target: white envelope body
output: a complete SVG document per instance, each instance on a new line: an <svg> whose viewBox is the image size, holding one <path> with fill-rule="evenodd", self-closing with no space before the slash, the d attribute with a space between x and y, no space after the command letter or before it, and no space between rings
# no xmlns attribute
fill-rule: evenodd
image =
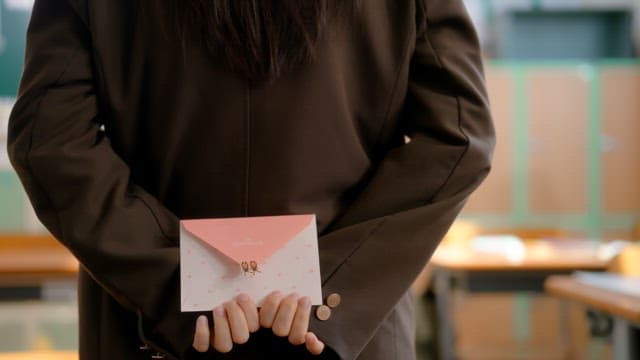
<svg viewBox="0 0 640 360"><path fill-rule="evenodd" d="M217 249L189 232L181 224L180 235L181 310L185 312L198 311L210 311L214 308L233 298L241 292L248 293L259 307L267 295L276 289L286 294L296 292L302 296L310 296L313 305L322 305L321 280L319 264L318 245L315 215L312 222L267 259L257 265L257 272L252 273L244 271L240 264Z"/></svg>

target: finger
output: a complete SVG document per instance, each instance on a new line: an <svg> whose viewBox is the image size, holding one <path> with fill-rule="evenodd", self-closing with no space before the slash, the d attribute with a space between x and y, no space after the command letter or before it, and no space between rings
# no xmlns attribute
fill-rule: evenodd
<svg viewBox="0 0 640 360"><path fill-rule="evenodd" d="M237 296L237 301L244 314L249 332L255 332L260 328L258 311L257 306L251 297L244 293Z"/></svg>
<svg viewBox="0 0 640 360"><path fill-rule="evenodd" d="M305 337L305 341L306 347L309 352L314 355L320 355L324 349L325 346L323 342L318 339L314 333L310 332L308 332Z"/></svg>
<svg viewBox="0 0 640 360"><path fill-rule="evenodd" d="M193 347L199 352L204 352L208 351L210 344L210 330L207 317L202 315L197 318L194 339L193 343Z"/></svg>
<svg viewBox="0 0 640 360"><path fill-rule="evenodd" d="M280 291L274 291L265 298L259 311L259 321L261 326L265 328L271 328L277 312L279 306L282 299L283 295Z"/></svg>
<svg viewBox="0 0 640 360"><path fill-rule="evenodd" d="M289 335L288 339L291 344L296 345L300 345L305 343L305 335L308 330L309 321L311 304L311 299L305 296L299 299L297 303L297 308L294 316Z"/></svg>
<svg viewBox="0 0 640 360"><path fill-rule="evenodd" d="M214 326L214 334L212 343L214 347L218 352L225 353L230 352L233 346L229 324L224 308L221 306L213 310Z"/></svg>
<svg viewBox="0 0 640 360"><path fill-rule="evenodd" d="M234 343L239 344L243 344L247 342L249 338L249 332L246 319L242 310L236 301L233 300L225 302L224 306L227 313L227 317L229 322L229 327L231 331L231 337Z"/></svg>
<svg viewBox="0 0 640 360"><path fill-rule="evenodd" d="M275 317L272 327L273 333L278 336L283 337L288 336L295 313L297 307L298 293L293 293L288 296L284 298L281 302Z"/></svg>

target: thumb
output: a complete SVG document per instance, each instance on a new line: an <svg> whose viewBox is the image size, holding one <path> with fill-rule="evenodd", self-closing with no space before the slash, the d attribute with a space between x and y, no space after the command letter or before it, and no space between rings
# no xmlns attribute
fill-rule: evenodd
<svg viewBox="0 0 640 360"><path fill-rule="evenodd" d="M323 351L325 346L323 342L319 340L315 334L311 332L307 332L305 336L305 344L307 349L311 354L316 355L320 355Z"/></svg>

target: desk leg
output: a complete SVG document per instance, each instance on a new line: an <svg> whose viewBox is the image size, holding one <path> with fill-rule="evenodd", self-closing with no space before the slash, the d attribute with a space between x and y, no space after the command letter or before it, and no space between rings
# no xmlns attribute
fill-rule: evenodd
<svg viewBox="0 0 640 360"><path fill-rule="evenodd" d="M451 278L449 271L442 269L436 269L435 273L434 284L438 323L439 351L441 360L451 360L455 359L455 347L453 323L452 315Z"/></svg>
<svg viewBox="0 0 640 360"><path fill-rule="evenodd" d="M614 325L612 338L613 342L613 356L614 360L634 360L638 359L638 338L640 331L636 329L628 322L619 318L614 318Z"/></svg>
<svg viewBox="0 0 640 360"><path fill-rule="evenodd" d="M513 295L513 319L512 321L513 331L516 341L521 345L529 340L531 336L531 315L532 299L531 301L532 294L525 292L518 292Z"/></svg>
<svg viewBox="0 0 640 360"><path fill-rule="evenodd" d="M559 315L558 317L559 321L559 331L561 346L563 354L563 359L574 359L573 348L573 342L571 324L570 307L568 301L557 299L558 303Z"/></svg>

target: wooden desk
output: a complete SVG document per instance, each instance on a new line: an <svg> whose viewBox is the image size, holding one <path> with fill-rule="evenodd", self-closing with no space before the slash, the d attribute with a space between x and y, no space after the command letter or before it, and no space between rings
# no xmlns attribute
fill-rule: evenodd
<svg viewBox="0 0 640 360"><path fill-rule="evenodd" d="M614 317L613 342L614 360L634 360L640 358L640 338L640 296L629 294L609 288L604 288L600 285L587 279L580 280L574 276L552 276L545 281L545 288L549 293L560 298L576 302L590 308L610 314Z"/></svg>
<svg viewBox="0 0 640 360"><path fill-rule="evenodd" d="M45 283L53 281L72 281L77 277L78 263L71 253L49 235L0 235L0 288L17 288L38 287Z"/></svg>
<svg viewBox="0 0 640 360"><path fill-rule="evenodd" d="M0 234L0 300L16 301L21 300L68 300L75 297L78 263L72 255L50 235L20 235ZM0 360L78 360L77 351L29 351L31 352L0 353ZM25 326L18 326L15 331L23 333L30 343L35 339L37 332L35 328L44 325L46 321L36 321L32 310L26 315L16 315ZM10 320L4 324L11 324ZM67 313L63 311L62 316ZM59 311L58 307L53 308Z"/></svg>
<svg viewBox="0 0 640 360"><path fill-rule="evenodd" d="M4 353L0 353L0 360L76 360L79 358L77 352L70 352L48 351L34 351L32 352Z"/></svg>
<svg viewBox="0 0 640 360"><path fill-rule="evenodd" d="M603 270L609 263L596 257L596 246L574 242L556 245L546 240L525 245L524 257L508 259L507 257L498 254L484 253L476 253L464 247L455 246L441 246L433 256L430 263L436 267L459 271L520 271L559 270L588 269Z"/></svg>
<svg viewBox="0 0 640 360"><path fill-rule="evenodd" d="M455 340L451 305L452 301L451 292L456 287L469 292L544 292L544 282L548 276L559 274L568 274L576 270L605 271L608 262L596 258L596 248L592 246L584 246L579 243L571 244L562 242L557 246L547 242L536 242L526 245L523 258L509 259L504 256L473 252L467 249L458 247L441 247L434 255L430 263L433 267L433 275L439 330L439 345L442 359L456 359Z"/></svg>

